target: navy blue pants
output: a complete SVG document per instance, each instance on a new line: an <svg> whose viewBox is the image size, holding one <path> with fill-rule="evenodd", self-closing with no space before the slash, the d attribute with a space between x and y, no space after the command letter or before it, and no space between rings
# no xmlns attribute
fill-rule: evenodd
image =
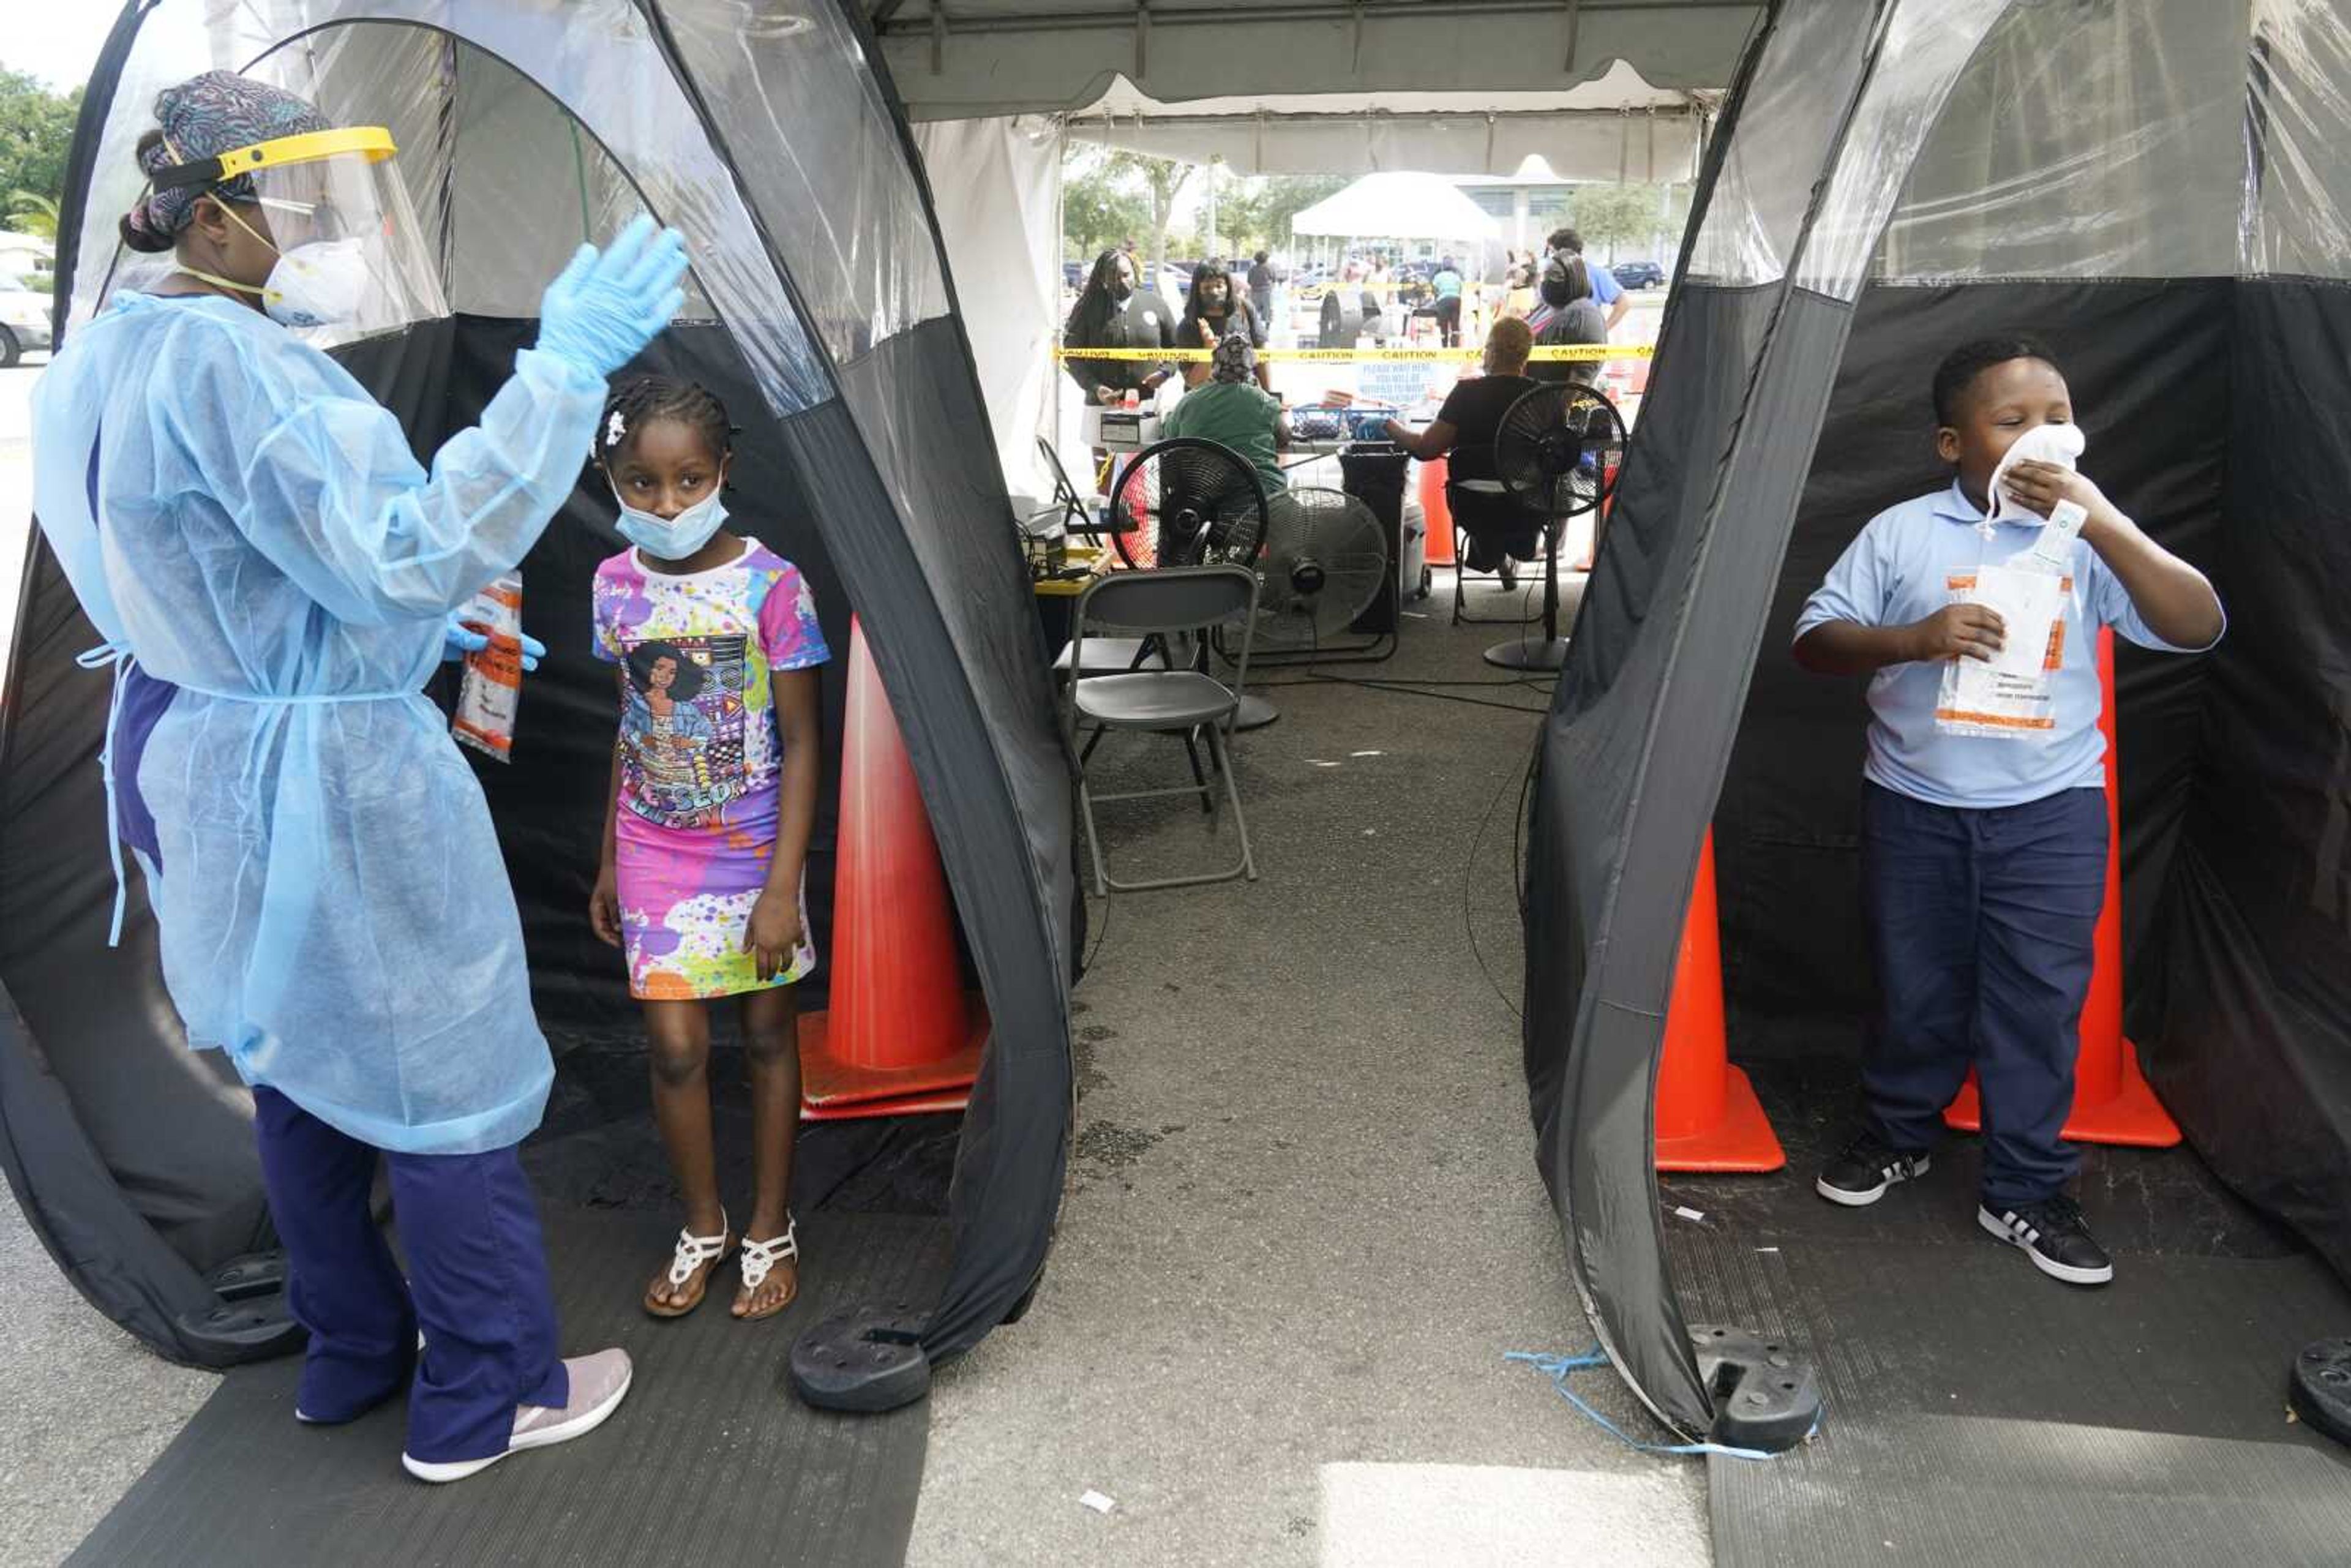
<svg viewBox="0 0 2351 1568"><path fill-rule="evenodd" d="M1986 810L1939 808L1867 783L1864 801L1864 854L1883 1011L1863 1067L1866 1110L1876 1133L1899 1150L1929 1149L1944 1132L1941 1115L1973 1066L1979 1075L1985 1139L1980 1196L1992 1207L2040 1200L2058 1193L2074 1172L2076 1155L2059 1136L2073 1100L2079 1020L2092 972L2094 931L2103 905L2108 840L2105 802L2099 789L2072 789L2022 806Z"/></svg>
<svg viewBox="0 0 2351 1568"><path fill-rule="evenodd" d="M421 1460L445 1462L489 1457L506 1448L517 1404L561 1407L569 1399L568 1375L557 1352L557 1322L535 1205L514 1148L463 1156L389 1153L348 1137L266 1087L254 1090L260 1155L269 1205L288 1260L290 1312L310 1335L296 1406L306 1419L346 1422L409 1385L406 1452ZM371 1188L379 1158L389 1166L394 1210L410 1267L405 1280L370 1210ZM420 1361L416 1346L420 1325L426 1343Z"/></svg>

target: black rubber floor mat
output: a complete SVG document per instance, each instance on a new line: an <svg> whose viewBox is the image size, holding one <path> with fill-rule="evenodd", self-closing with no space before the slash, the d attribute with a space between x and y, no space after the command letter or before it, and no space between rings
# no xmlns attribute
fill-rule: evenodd
<svg viewBox="0 0 2351 1568"><path fill-rule="evenodd" d="M1750 1324L1786 1337L1817 1362L1827 1404L1822 1429L1813 1443L1771 1462L1709 1459L1713 1534L1719 1568L1827 1568L1857 1563L1943 1565L2343 1563L2351 1540L2351 1467L2342 1450L2290 1422L2283 1395L2287 1366L2301 1343L2351 1323L2351 1297L2316 1260L2117 1253L2115 1284L2084 1291L2041 1277L2020 1252L1983 1236L1980 1245L1845 1242L1691 1226L1672 1232L1686 1308L1695 1319Z"/></svg>
<svg viewBox="0 0 2351 1568"><path fill-rule="evenodd" d="M818 1212L801 1219L802 1292L784 1315L753 1325L730 1318L731 1269L723 1271L701 1310L682 1321L653 1322L636 1305L674 1236L673 1217L549 1207L543 1215L568 1350L622 1343L636 1361L632 1395L605 1427L569 1445L517 1457L467 1480L437 1488L413 1481L398 1467L404 1417L399 1400L344 1428L304 1428L291 1417L298 1363L292 1358L234 1372L76 1552L73 1563L558 1564L743 1562L900 1564L910 1536L927 1441L926 1405L879 1416L845 1416L807 1409L788 1391L786 1363L791 1339L826 1312L858 1301L932 1301L946 1266L944 1221Z"/></svg>

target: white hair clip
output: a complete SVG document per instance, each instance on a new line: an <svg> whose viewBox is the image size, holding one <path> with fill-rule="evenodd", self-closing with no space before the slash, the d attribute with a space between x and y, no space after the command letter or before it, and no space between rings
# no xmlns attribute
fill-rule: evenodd
<svg viewBox="0 0 2351 1568"><path fill-rule="evenodd" d="M606 426L605 445L608 449L618 445L626 434L626 423L621 412L616 409L610 413Z"/></svg>

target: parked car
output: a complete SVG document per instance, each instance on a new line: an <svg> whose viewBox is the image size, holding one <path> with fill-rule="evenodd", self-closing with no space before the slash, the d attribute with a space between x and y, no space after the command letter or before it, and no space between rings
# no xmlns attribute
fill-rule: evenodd
<svg viewBox="0 0 2351 1568"><path fill-rule="evenodd" d="M1664 271L1656 263L1646 260L1632 260L1611 265L1610 270L1623 287L1644 289L1662 284L1665 280Z"/></svg>
<svg viewBox="0 0 2351 1568"><path fill-rule="evenodd" d="M26 279L11 272L0 271L0 368L15 367L24 351L47 350L51 345L51 318L54 298L47 289L35 287Z"/></svg>

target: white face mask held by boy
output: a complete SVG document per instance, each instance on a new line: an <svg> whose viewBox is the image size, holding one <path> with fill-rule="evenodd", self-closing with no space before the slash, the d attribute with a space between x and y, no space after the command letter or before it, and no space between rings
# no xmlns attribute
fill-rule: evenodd
<svg viewBox="0 0 2351 1568"><path fill-rule="evenodd" d="M2004 490L2004 481L2014 465L2027 460L2045 463L2074 472L2086 447L2086 437L2078 423L2044 423L2027 431L2005 452L1989 481L1987 525L2001 521L2022 523L2039 516ZM2064 538L2066 547L2086 515L2071 503L2061 502L2048 521L2054 522L2069 511L2082 514L2074 517Z"/></svg>
<svg viewBox="0 0 2351 1568"><path fill-rule="evenodd" d="M2032 546L2001 563L1984 562L1965 598L1999 612L2004 626L2003 646L1991 661L1956 660L1945 668L1937 725L1943 732L1990 738L2037 740L2047 735L2051 710L2051 658L2065 606L2064 592L2074 542L2087 511L2069 499L2057 503ZM2020 437L2002 456L1989 483L1989 508L1981 528L1989 539L1998 521L2023 524L2039 517L2003 490L2007 474L2020 462L2039 461L2074 471L2087 440L2076 423L2038 425Z"/></svg>

